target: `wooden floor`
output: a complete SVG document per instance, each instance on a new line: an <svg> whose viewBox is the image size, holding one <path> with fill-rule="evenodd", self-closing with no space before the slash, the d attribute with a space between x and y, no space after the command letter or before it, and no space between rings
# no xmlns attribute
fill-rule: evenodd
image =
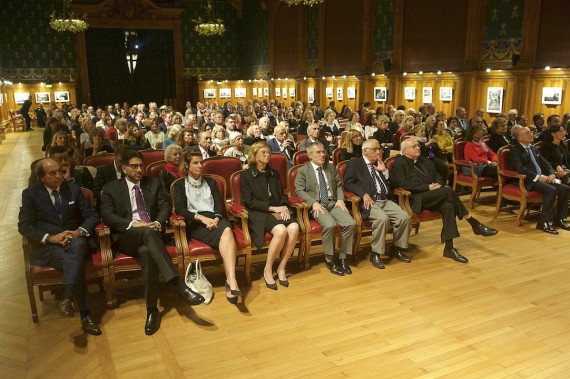
<svg viewBox="0 0 570 379"><path fill-rule="evenodd" d="M463 237L456 240L456 247L470 259L470 264L463 265L442 257L442 246L439 242L440 222L423 224L419 235L411 238L411 265L393 261L383 270L374 269L366 259L357 263L352 276L336 277L327 272L320 254L315 256L310 270L298 273L291 263L290 287L272 291L266 289L257 269L252 287L248 288L245 303L232 306L224 299L223 278L218 268L209 271L216 295L211 305L192 308L179 304L166 291L161 308L164 312L161 330L150 338L144 334L145 308L139 279L119 283L120 308L110 311L105 310L104 298L95 285L91 287L93 313L101 321L102 337L87 336L81 333L78 315L67 320L57 313L57 302L50 294L40 305L40 323L32 324L25 285L20 238L16 227L22 189L26 186L30 162L40 156L41 130L30 133L10 133L0 148L0 247L0 377L109 378L117 377L190 378L230 377L341 378L345 377L404 378L483 378L570 378L570 231L554 237L537 231L530 221L517 228L513 215L504 214L492 220L493 195L485 192L474 213L479 219L500 230L500 235L489 239L473 236L466 222L459 222Z"/></svg>

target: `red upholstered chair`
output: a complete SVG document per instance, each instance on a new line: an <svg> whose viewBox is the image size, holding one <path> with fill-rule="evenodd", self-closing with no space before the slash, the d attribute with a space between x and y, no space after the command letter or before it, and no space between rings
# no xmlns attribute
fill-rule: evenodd
<svg viewBox="0 0 570 379"><path fill-rule="evenodd" d="M155 148L160 150L161 149L162 149L163 142L157 142L155 146Z"/></svg>
<svg viewBox="0 0 570 379"><path fill-rule="evenodd" d="M222 177L226 183L230 183L231 175L238 171L242 170L242 164L239 158L233 157L217 156L215 157L209 158L203 161L203 174L207 174L218 175ZM232 198L231 189L227 186L223 186L226 188L224 193L226 202L230 201Z"/></svg>
<svg viewBox="0 0 570 379"><path fill-rule="evenodd" d="M159 174L163 169L167 163L164 159L160 161L154 162L149 165L147 165L145 170L146 176L148 176L158 178Z"/></svg>
<svg viewBox="0 0 570 379"><path fill-rule="evenodd" d="M418 234L420 225L421 222L425 222L433 220L441 219L441 214L436 211L426 210L422 210L419 214L415 214L412 210L409 201L411 194L410 192L402 188L392 188L393 193L398 197L398 203L411 217L410 227L414 229L416 235ZM392 171L392 166L394 161L397 157L391 157L385 160L385 164L389 171ZM441 242L444 243L443 231L442 227L441 236Z"/></svg>
<svg viewBox="0 0 570 379"><path fill-rule="evenodd" d="M229 208L229 212L245 221L245 224L243 228L246 240L250 245L252 250L257 247L251 243L251 239L247 225L247 217L248 219L247 209L241 203L241 190L240 186L241 182L241 178L240 173L246 170L242 170L231 175L230 182L232 198ZM296 216L300 229L299 234L298 255L300 261L305 253L305 246L306 242L305 238L304 221L304 217L305 203L300 199L294 196L288 196L288 199L291 205L296 211ZM266 233L265 238L265 244L264 248L266 248L272 237L271 233Z"/></svg>
<svg viewBox="0 0 570 379"><path fill-rule="evenodd" d="M492 187L497 184L497 180L492 177L482 176L478 177L475 172L476 164L465 160L464 153L464 149L467 141L457 140L454 142L453 157L453 169L454 173L453 190L456 191L456 185L459 184L471 188L471 195L468 203L470 208L474 208L474 202L478 199L483 186ZM462 167L469 167L471 170L471 175L465 175L462 171Z"/></svg>
<svg viewBox="0 0 570 379"><path fill-rule="evenodd" d="M300 165L305 163L309 161L310 159L308 154L307 151L298 151L293 155L292 162L294 166Z"/></svg>
<svg viewBox="0 0 570 379"><path fill-rule="evenodd" d="M186 235L186 224L182 216L173 215L170 220L174 227L177 254L183 256L184 266L199 259L203 261L214 260L218 260L220 256L218 251L199 241L192 239L188 239ZM233 228L237 246L236 257L245 257L244 268L244 275L247 283L250 283L251 251L252 251L247 222L247 216L239 218L239 214L235 214L239 219ZM226 192L226 182L221 176L215 175L203 175L215 180L221 195ZM178 180L185 180L182 178L177 180L171 185L171 189L172 202L174 205L174 193L172 187ZM228 214L227 207L224 207L222 213L225 218L228 218Z"/></svg>
<svg viewBox="0 0 570 379"><path fill-rule="evenodd" d="M145 165L147 166L154 162L161 161L159 160L164 160L165 156L164 155L164 150L158 150L151 149L147 150L140 151L140 152L143 156L143 160Z"/></svg>
<svg viewBox="0 0 570 379"><path fill-rule="evenodd" d="M333 163L336 167L340 162L340 154L342 150L343 149L339 147L334 150L332 154L333 159Z"/></svg>
<svg viewBox="0 0 570 379"><path fill-rule="evenodd" d="M39 322L38 310L35 299L34 286L38 287L40 301L43 301L43 292L56 286L63 285L63 273L48 266L33 265L31 262L31 246L27 238L22 237L22 244L24 255L24 264L27 287L32 317L34 323ZM107 276L101 263L101 252L98 251L94 254L90 254L86 255L85 268L86 277L88 281L98 280L101 289L103 289L101 282ZM82 192L91 206L94 206L94 197L92 192L88 189L82 188ZM101 227L97 227L98 234ZM110 293L106 289L108 297Z"/></svg>
<svg viewBox="0 0 570 379"><path fill-rule="evenodd" d="M543 200L543 195L536 191L527 191L524 185L524 181L526 176L511 169L509 156L512 145L501 147L497 153L498 163L498 179L499 187L497 195L497 200L494 218L498 216L499 211L504 210L511 210L512 206L501 207L501 202L502 198L520 203L520 207L517 216L517 222L519 227L522 223L522 218L526 209L529 204L541 204Z"/></svg>
<svg viewBox="0 0 570 379"><path fill-rule="evenodd" d="M270 161L269 163L272 168L279 172L281 182L281 186L285 194L289 194L287 182L288 160L287 156L281 153L273 152L270 156Z"/></svg>
<svg viewBox="0 0 570 379"><path fill-rule="evenodd" d="M109 164L114 160L115 156L113 153L109 153L105 154L101 154L88 157L83 160L83 165L86 166L91 166L97 168Z"/></svg>

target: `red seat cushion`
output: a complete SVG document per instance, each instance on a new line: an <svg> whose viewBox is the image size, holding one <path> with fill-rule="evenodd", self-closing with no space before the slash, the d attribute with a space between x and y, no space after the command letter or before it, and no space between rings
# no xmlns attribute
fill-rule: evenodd
<svg viewBox="0 0 570 379"><path fill-rule="evenodd" d="M439 212L430 210L423 210L418 214L414 214L413 220L426 221L441 218L441 214Z"/></svg>
<svg viewBox="0 0 570 379"><path fill-rule="evenodd" d="M520 189L518 185L510 184L508 184L503 186L503 194L508 195L514 197L521 197L521 193ZM527 193L528 195L526 200L534 202L538 202L543 199L543 195L538 192L534 191L528 191Z"/></svg>
<svg viewBox="0 0 570 379"><path fill-rule="evenodd" d="M52 268L47 266L40 266L32 265L31 268L32 275L34 279L56 279L61 278L63 277L63 273Z"/></svg>

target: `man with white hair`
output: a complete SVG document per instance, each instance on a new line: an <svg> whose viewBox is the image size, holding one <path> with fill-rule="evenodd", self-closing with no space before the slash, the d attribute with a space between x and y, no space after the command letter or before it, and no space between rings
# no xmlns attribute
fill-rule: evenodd
<svg viewBox="0 0 570 379"><path fill-rule="evenodd" d="M465 219L471 226L474 234L486 237L496 235L498 231L481 223L472 216L466 209L457 194L450 188L445 186L441 177L430 160L421 156L420 146L417 140L410 138L403 141L401 145L401 155L395 159L390 175L390 182L393 187L400 187L412 193L410 200L410 207L415 214L419 214L423 210L431 210L441 213L443 224L443 234L445 241L443 256L461 263L467 263L468 259L459 253L453 244L453 239L459 237L459 232L457 228L456 218Z"/></svg>
<svg viewBox="0 0 570 379"><path fill-rule="evenodd" d="M519 110L514 109L510 109L507 114L508 120L508 125L509 131L513 126L517 125L518 111Z"/></svg>
<svg viewBox="0 0 570 379"><path fill-rule="evenodd" d="M274 134L275 138L268 140L268 145L271 151L284 154L288 160L288 168L292 168L292 157L295 152L295 147L293 143L287 139L287 129L284 125L279 125L274 128Z"/></svg>
<svg viewBox="0 0 570 379"><path fill-rule="evenodd" d="M465 116L466 116L465 108L461 107L458 107L455 112L456 118L457 116L459 123L459 125L464 131L468 128L469 124L468 126L469 123Z"/></svg>

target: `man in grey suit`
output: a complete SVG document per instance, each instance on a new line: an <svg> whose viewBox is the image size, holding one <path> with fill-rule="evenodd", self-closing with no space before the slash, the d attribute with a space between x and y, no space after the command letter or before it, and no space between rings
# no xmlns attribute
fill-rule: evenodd
<svg viewBox="0 0 570 379"><path fill-rule="evenodd" d="M352 247L354 238L355 222L349 214L344 202L344 194L338 172L332 163L325 162L326 155L324 146L319 141L308 145L307 151L311 160L299 168L295 182L296 189L295 194L307 202L312 216L322 226L322 238L327 267L331 273L341 276L352 272L346 260L346 255L352 255ZM339 258L337 263L334 258L334 234L338 223L342 230Z"/></svg>
<svg viewBox="0 0 570 379"><path fill-rule="evenodd" d="M320 127L317 123L313 123L308 126L307 131L307 138L300 142L299 151L306 151L308 146L313 143L318 142L322 143L324 147L326 152L330 154L332 151L329 143L326 139L319 138L320 131Z"/></svg>

